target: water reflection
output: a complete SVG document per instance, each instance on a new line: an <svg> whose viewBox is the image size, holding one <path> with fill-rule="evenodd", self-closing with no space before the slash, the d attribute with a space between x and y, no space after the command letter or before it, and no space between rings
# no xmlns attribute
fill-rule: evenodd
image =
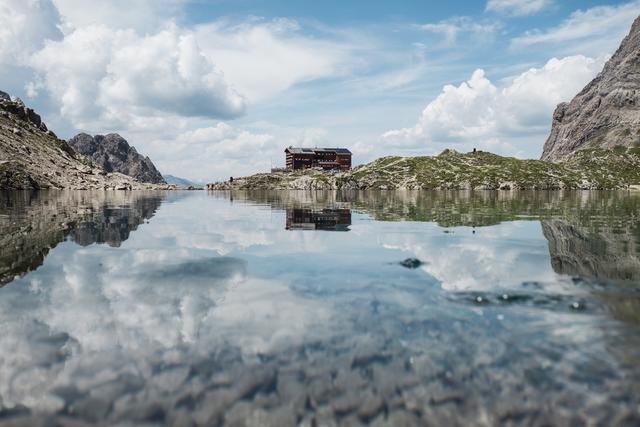
<svg viewBox="0 0 640 427"><path fill-rule="evenodd" d="M68 238L80 245L87 246L96 243L105 243L113 247L119 247L140 224L152 217L167 193L160 192L0 192L0 286L39 267L43 262L49 251Z"/></svg>
<svg viewBox="0 0 640 427"><path fill-rule="evenodd" d="M287 208L287 215L285 228L288 230L316 230L339 231L348 231L351 224L351 210L347 208L329 208L317 209L291 208Z"/></svg>
<svg viewBox="0 0 640 427"><path fill-rule="evenodd" d="M75 193L58 203L56 194L16 208L0 219L11 230L10 218L23 218L22 229L47 217L47 205L60 205L61 218L44 223L73 223L37 269L0 289L0 384L0 420L22 425L74 422L134 425L445 425L617 425L637 425L640 400L640 341L637 300L638 196L626 193L327 193L279 192L226 194L222 193L170 195L153 202L154 194L127 193L126 200L106 201ZM72 241L80 214L96 241L110 241L116 244L81 246ZM316 228L344 226L350 233L291 232L283 228L290 222ZM14 247L33 253L26 235L13 231ZM402 260L417 258L416 268L403 268ZM86 205L96 206L86 221ZM116 205L121 212L104 213Z"/></svg>

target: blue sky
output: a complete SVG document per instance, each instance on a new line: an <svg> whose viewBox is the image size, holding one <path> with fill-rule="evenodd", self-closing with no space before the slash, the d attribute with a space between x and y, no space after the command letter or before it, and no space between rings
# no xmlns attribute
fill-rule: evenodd
<svg viewBox="0 0 640 427"><path fill-rule="evenodd" d="M0 87L38 110L58 135L67 138L82 130L91 134L117 132L154 161L162 172L199 180L212 180L262 171L283 163L282 150L288 145L351 147L357 164L385 155L431 155L450 147L462 151L475 147L506 155L536 159L549 132L552 111L559 102L568 101L601 70L640 12L640 1L503 0L430 2L426 1L376 1L140 0L32 0L0 0Z"/></svg>

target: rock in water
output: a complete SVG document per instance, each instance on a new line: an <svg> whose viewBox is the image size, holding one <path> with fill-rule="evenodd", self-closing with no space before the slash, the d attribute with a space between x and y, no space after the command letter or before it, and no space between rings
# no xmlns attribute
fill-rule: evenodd
<svg viewBox="0 0 640 427"><path fill-rule="evenodd" d="M640 16L635 21L629 34L612 57L606 64L602 72L592 81L569 103L560 103L554 113L551 133L545 144L542 156L542 160L557 161L565 159L577 151L586 148L612 148L619 145L630 147L640 146Z"/></svg>
<svg viewBox="0 0 640 427"><path fill-rule="evenodd" d="M130 146L128 142L118 134L97 135L93 136L83 133L81 133L70 139L69 144L75 151L90 158L95 163L103 168L106 172L118 172L132 177L141 182L153 183L157 184L166 183L162 176L150 159L139 154L134 147Z"/></svg>
<svg viewBox="0 0 640 427"><path fill-rule="evenodd" d="M409 269L416 269L423 265L423 262L416 258L408 258L398 264L402 266Z"/></svg>

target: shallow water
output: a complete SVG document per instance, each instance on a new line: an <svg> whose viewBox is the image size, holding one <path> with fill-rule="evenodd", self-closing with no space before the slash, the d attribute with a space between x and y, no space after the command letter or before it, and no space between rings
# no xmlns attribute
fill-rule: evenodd
<svg viewBox="0 0 640 427"><path fill-rule="evenodd" d="M626 192L528 193L377 192L359 193L52 192L48 193L0 193L0 382L0 424L208 425L640 425L640 195Z"/></svg>

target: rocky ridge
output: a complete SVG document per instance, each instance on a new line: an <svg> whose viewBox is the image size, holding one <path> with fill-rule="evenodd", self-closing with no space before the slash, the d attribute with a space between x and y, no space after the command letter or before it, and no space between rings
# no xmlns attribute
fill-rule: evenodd
<svg viewBox="0 0 640 427"><path fill-rule="evenodd" d="M403 189L448 190L527 190L594 189L628 189L640 184L640 149L620 147L614 150L582 150L566 162L556 163L538 160L524 160L496 155L488 152L462 153L447 149L437 156L409 157L384 157L367 164L356 167L351 171L333 174L314 169L257 174L249 177L235 178L233 182L208 183L207 190L253 189L270 190L362 190L371 189L380 190Z"/></svg>
<svg viewBox="0 0 640 427"><path fill-rule="evenodd" d="M0 190L59 188L57 189L114 189L118 190L135 189L173 189L173 186L142 183L129 176L115 172L107 172L83 156L77 153L63 140L58 138L46 125L35 111L27 107L18 99L12 99L4 91L0 96Z"/></svg>
<svg viewBox="0 0 640 427"><path fill-rule="evenodd" d="M571 102L559 104L553 115L552 129L549 137L545 144L542 156L542 160L555 161L565 160L579 150L590 148L598 148L609 149L617 146L632 147L640 147L640 16L635 21L628 36L624 39L619 48L606 64L602 72L581 91Z"/></svg>
<svg viewBox="0 0 640 427"><path fill-rule="evenodd" d="M85 133L80 133L68 141L69 145L78 153L87 157L94 163L108 172L117 172L132 177L138 181L147 183L166 184L166 181L149 158L142 155L122 137L116 133L112 133L105 135L98 135L92 136Z"/></svg>

